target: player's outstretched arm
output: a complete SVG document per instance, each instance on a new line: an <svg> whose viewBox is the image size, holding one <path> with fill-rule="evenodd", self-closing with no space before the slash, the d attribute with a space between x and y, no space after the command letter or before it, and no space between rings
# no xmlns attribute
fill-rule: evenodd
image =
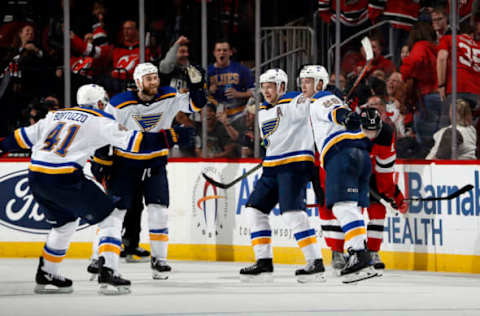
<svg viewBox="0 0 480 316"><path fill-rule="evenodd" d="M187 66L187 83L189 90L190 97L194 104L196 108L202 108L207 102L207 91L206 86L205 71L200 67L192 65Z"/></svg>

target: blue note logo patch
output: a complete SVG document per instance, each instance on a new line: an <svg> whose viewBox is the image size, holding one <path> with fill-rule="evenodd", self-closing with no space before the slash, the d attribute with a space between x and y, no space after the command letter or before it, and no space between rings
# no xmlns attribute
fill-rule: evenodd
<svg viewBox="0 0 480 316"><path fill-rule="evenodd" d="M163 113L159 113L161 114L147 115L141 115L137 114L132 116L138 125L142 130L143 131L149 131L154 128L161 119Z"/></svg>

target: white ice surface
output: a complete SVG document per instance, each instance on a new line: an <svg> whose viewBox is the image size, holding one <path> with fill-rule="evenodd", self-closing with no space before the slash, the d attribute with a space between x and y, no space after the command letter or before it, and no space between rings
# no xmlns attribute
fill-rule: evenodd
<svg viewBox="0 0 480 316"><path fill-rule="evenodd" d="M247 264L243 263L174 261L170 262L174 270L167 281L152 280L149 263L120 264L122 275L132 281L132 294L123 296L107 297L97 295L97 283L88 281L87 260L64 260L61 270L64 276L72 278L74 285L73 294L39 295L33 293L34 278L38 260L30 259L0 259L0 315L200 315L437 315L480 315L480 275L395 271L386 271L383 277L365 281L355 285L345 285L327 269L327 283L300 284L295 281L293 274L296 267L291 265L275 265L274 282L269 284L256 284L240 283L238 275L239 269Z"/></svg>

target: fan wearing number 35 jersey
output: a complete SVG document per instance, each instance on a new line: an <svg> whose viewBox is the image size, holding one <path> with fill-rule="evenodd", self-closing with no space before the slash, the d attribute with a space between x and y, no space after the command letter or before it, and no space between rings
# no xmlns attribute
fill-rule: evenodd
<svg viewBox="0 0 480 316"><path fill-rule="evenodd" d="M52 228L48 235L40 260L36 276L36 293L72 292L72 281L59 275L59 266L66 254L72 236L76 229L81 218L90 224L99 224L100 238L103 243L102 261L99 279L101 294L121 294L129 292L130 281L121 278L118 274L118 255L120 251L121 225L122 219L114 210L117 204L95 184L84 176L82 170L87 160L97 148L110 144L129 152L135 153L154 150L167 147L176 143L183 130L163 130L156 133L144 133L126 129L114 120L112 116L102 111L103 107L109 102L105 89L97 85L84 85L77 91L77 103L81 106L49 112L45 118L31 126L19 129L0 143L0 150L9 151L21 148L31 148L32 152L28 176L30 188L35 199L45 211L45 215Z"/></svg>
<svg viewBox="0 0 480 316"><path fill-rule="evenodd" d="M474 33L478 34L480 30L478 30L480 23L476 22L474 26L478 29L467 34L461 34L456 37L457 58L456 62L457 78L457 97L468 101L472 109L476 107L480 93L480 61L480 43L475 38ZM441 38L437 48L438 50L437 60L438 84L440 94L445 101L445 98L448 105L452 104L451 96L452 90L452 72L451 68L452 44L452 35L446 35ZM449 125L448 121L441 124L441 127ZM448 113L442 113L442 117L448 118Z"/></svg>

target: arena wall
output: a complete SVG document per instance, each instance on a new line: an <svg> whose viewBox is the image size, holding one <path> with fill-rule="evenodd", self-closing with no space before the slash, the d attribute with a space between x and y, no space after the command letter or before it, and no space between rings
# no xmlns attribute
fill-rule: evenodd
<svg viewBox="0 0 480 316"><path fill-rule="evenodd" d="M417 161L397 164L395 177L405 195L414 197L445 196L467 184L472 184L475 189L449 201L411 202L409 215L403 215L390 211L387 216L381 255L388 268L396 269L480 273L480 162L433 162ZM200 161L178 159L168 164L168 172L171 199L169 237L169 259L190 260L254 261L254 256L250 244L249 229L243 213L248 196L260 174L261 170L238 183L230 189L224 190L209 185L202 176L202 171L221 182L229 182L254 167L258 162L252 159L246 162ZM0 160L0 257L39 257L49 227L42 210L34 200L29 190L27 174L28 160ZM278 263L304 263L303 256L297 247L292 233L284 224L278 210L274 209L271 216L273 234L274 260ZM79 231L75 234L67 256L71 258L88 258L91 254L91 243L97 228L81 224ZM322 235L317 208L309 208L308 213L318 235ZM149 249L146 211L142 219L141 243ZM330 263L330 254L322 238L318 238L322 241L325 263ZM315 203L313 190L308 188L307 203Z"/></svg>

